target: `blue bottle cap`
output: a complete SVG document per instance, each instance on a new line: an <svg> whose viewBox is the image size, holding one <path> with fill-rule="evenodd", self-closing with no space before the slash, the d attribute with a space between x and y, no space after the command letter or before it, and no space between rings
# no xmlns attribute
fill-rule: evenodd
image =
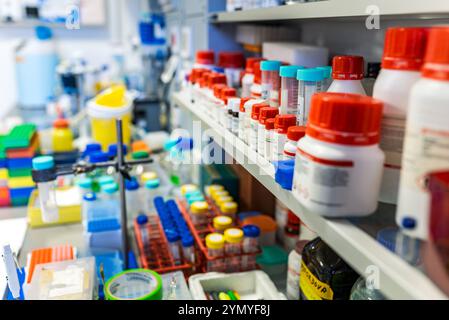
<svg viewBox="0 0 449 320"><path fill-rule="evenodd" d="M109 184L116 182L115 181L113 177L108 175L104 175L100 177L99 176L98 181L99 185L102 186Z"/></svg>
<svg viewBox="0 0 449 320"><path fill-rule="evenodd" d="M191 235L186 233L185 235L184 233L181 240L183 248L184 247L189 247L194 245L194 239Z"/></svg>
<svg viewBox="0 0 449 320"><path fill-rule="evenodd" d="M275 181L283 188L287 190L291 190L292 188L294 169L294 164L295 160L285 160L283 161L279 161L274 163L275 167Z"/></svg>
<svg viewBox="0 0 449 320"><path fill-rule="evenodd" d="M323 74L325 79L328 79L332 77L332 67L330 66L321 66L316 68L316 69L322 70L324 74Z"/></svg>
<svg viewBox="0 0 449 320"><path fill-rule="evenodd" d="M32 159L32 166L34 170L45 170L53 168L55 164L54 162L54 158L51 156L40 156Z"/></svg>
<svg viewBox="0 0 449 320"><path fill-rule="evenodd" d="M109 160L109 155L106 153L99 151L97 151L90 154L89 155L89 162L93 163L97 163L106 162Z"/></svg>
<svg viewBox="0 0 449 320"><path fill-rule="evenodd" d="M91 144L87 144L84 151L83 150L83 155L84 157L90 155L92 153L99 151L101 151L101 145L98 143L89 143Z"/></svg>
<svg viewBox="0 0 449 320"><path fill-rule="evenodd" d="M300 66L281 66L280 69L280 76L283 77L292 78L296 78L297 74L297 72L299 69L303 69L306 67Z"/></svg>
<svg viewBox="0 0 449 320"><path fill-rule="evenodd" d="M52 32L50 28L45 26L36 26L35 29L35 33L37 38L41 40L45 40L53 38L52 37Z"/></svg>
<svg viewBox="0 0 449 320"><path fill-rule="evenodd" d="M117 155L117 144L110 144L108 148L108 153L109 157L116 157ZM123 151L124 155L126 155L128 150L126 145L123 145Z"/></svg>
<svg viewBox="0 0 449 320"><path fill-rule="evenodd" d="M180 240L180 236L178 232L171 228L168 228L164 230L168 241L172 243Z"/></svg>
<svg viewBox="0 0 449 320"><path fill-rule="evenodd" d="M145 186L146 188L151 189L155 189L159 187L160 185L160 180L158 179L154 179L146 181Z"/></svg>
<svg viewBox="0 0 449 320"><path fill-rule="evenodd" d="M139 184L137 180L133 177L131 180L126 180L125 182L125 186L126 190L132 191L134 190L138 190L139 188Z"/></svg>
<svg viewBox="0 0 449 320"><path fill-rule="evenodd" d="M102 187L102 191L103 191L108 194L112 194L118 191L118 184L114 182L115 183L110 183L103 186Z"/></svg>
<svg viewBox="0 0 449 320"><path fill-rule="evenodd" d="M416 222L415 218L409 217L404 217L402 221L402 227L405 229L415 229L416 227Z"/></svg>
<svg viewBox="0 0 449 320"><path fill-rule="evenodd" d="M83 199L86 201L95 201L97 198L95 193L90 192L85 194L84 193Z"/></svg>
<svg viewBox="0 0 449 320"><path fill-rule="evenodd" d="M324 80L324 71L320 69L314 68L310 68L312 69L299 69L297 72L297 80L308 81L315 81L315 82Z"/></svg>
<svg viewBox="0 0 449 320"><path fill-rule="evenodd" d="M147 215L141 214L139 216L138 214L137 221L138 225L143 225L147 223L148 222L148 218Z"/></svg>
<svg viewBox="0 0 449 320"><path fill-rule="evenodd" d="M80 188L89 189L92 187L93 182L91 178L83 178L79 180L78 179L77 184Z"/></svg>
<svg viewBox="0 0 449 320"><path fill-rule="evenodd" d="M258 226L254 225L245 225L242 229L245 237L249 237L254 238L259 236L260 234L260 229Z"/></svg>
<svg viewBox="0 0 449 320"><path fill-rule="evenodd" d="M280 61L272 60L265 60L260 63L260 70L263 71L279 71L280 68L282 63Z"/></svg>

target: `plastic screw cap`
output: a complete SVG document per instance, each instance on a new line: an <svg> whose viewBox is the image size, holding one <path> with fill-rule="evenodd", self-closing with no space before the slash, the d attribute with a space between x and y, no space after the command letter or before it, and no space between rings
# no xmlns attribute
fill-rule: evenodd
<svg viewBox="0 0 449 320"><path fill-rule="evenodd" d="M117 156L117 144L112 144L108 146L108 154L110 157L114 157ZM127 146L125 145L123 145L122 151L123 149L123 154L126 155L128 150Z"/></svg>
<svg viewBox="0 0 449 320"><path fill-rule="evenodd" d="M55 164L54 162L54 158L51 156L41 156L33 158L32 162L32 166L34 170L45 170L53 168Z"/></svg>
<svg viewBox="0 0 449 320"><path fill-rule="evenodd" d="M91 178L83 178L79 180L78 179L77 184L79 187L87 189L92 187L93 181Z"/></svg>
<svg viewBox="0 0 449 320"><path fill-rule="evenodd" d="M306 131L306 127L304 126L292 126L288 128L287 133L287 137L289 140L298 141L305 135Z"/></svg>
<svg viewBox="0 0 449 320"><path fill-rule="evenodd" d="M109 160L109 156L108 154L103 152L100 152L96 151L98 152L94 152L90 154L89 155L89 161L92 163L98 163L105 162Z"/></svg>
<svg viewBox="0 0 449 320"><path fill-rule="evenodd" d="M68 128L69 126L68 120L61 118L56 120L53 123L53 127L56 128Z"/></svg>
<svg viewBox="0 0 449 320"><path fill-rule="evenodd" d="M265 61L261 61L260 66L261 71L278 71L278 73L280 68L282 64L282 62L281 61L273 60L263 60Z"/></svg>
<svg viewBox="0 0 449 320"><path fill-rule="evenodd" d="M408 70L417 71L421 69L424 59L427 42L428 28L414 28L394 27L388 29L386 33L382 63L382 69Z"/></svg>
<svg viewBox="0 0 449 320"><path fill-rule="evenodd" d="M104 185L101 190L108 194L112 194L118 191L118 184L114 182L115 183L111 183Z"/></svg>
<svg viewBox="0 0 449 320"><path fill-rule="evenodd" d="M183 247L189 247L194 245L194 238L189 234L184 234L183 236L182 234L181 242Z"/></svg>
<svg viewBox="0 0 449 320"><path fill-rule="evenodd" d="M287 133L289 127L292 126L296 125L296 116L294 115L289 114L287 115L280 115L276 116L275 121L275 129L279 131L280 133L285 134Z"/></svg>
<svg viewBox="0 0 449 320"><path fill-rule="evenodd" d="M229 243L240 243L243 239L243 237L244 235L242 230L237 228L230 228L226 230L225 229L224 235L225 241Z"/></svg>
<svg viewBox="0 0 449 320"><path fill-rule="evenodd" d="M149 152L147 151L137 151L132 153L132 159L136 160L139 159L145 159L149 157Z"/></svg>
<svg viewBox="0 0 449 320"><path fill-rule="evenodd" d="M292 78L296 78L297 74L297 71L300 69L304 69L304 67L302 66L281 66L280 69L280 76L283 77Z"/></svg>
<svg viewBox="0 0 449 320"><path fill-rule="evenodd" d="M204 88L206 86L208 82L208 78L214 74L215 73L209 72L203 72L198 82L199 82L199 84L200 88Z"/></svg>
<svg viewBox="0 0 449 320"><path fill-rule="evenodd" d="M297 80L304 81L316 82L321 81L325 79L324 72L322 69L314 68L310 68L312 69L299 69L296 76Z"/></svg>
<svg viewBox="0 0 449 320"><path fill-rule="evenodd" d="M158 179L151 179L153 180L149 180L145 182L145 187L149 189L154 189L159 187L160 185L160 180Z"/></svg>
<svg viewBox="0 0 449 320"><path fill-rule="evenodd" d="M244 56L242 52L220 52L219 54L218 61L218 65L223 68L243 68L244 66Z"/></svg>
<svg viewBox="0 0 449 320"><path fill-rule="evenodd" d="M137 218L137 222L139 225L143 225L147 223L148 222L148 218L147 215L141 214L140 215L139 214Z"/></svg>
<svg viewBox="0 0 449 320"><path fill-rule="evenodd" d="M265 121L265 129L268 130L273 130L275 126L275 118L270 118Z"/></svg>
<svg viewBox="0 0 449 320"><path fill-rule="evenodd" d="M212 86L213 93L216 98L221 99L221 91L225 88L227 88L226 84L223 84L219 83L221 84L216 84Z"/></svg>
<svg viewBox="0 0 449 320"><path fill-rule="evenodd" d="M423 66L422 73L423 77L435 79L436 80L449 81L449 27L433 27L430 31L429 35L427 48Z"/></svg>
<svg viewBox="0 0 449 320"><path fill-rule="evenodd" d="M254 83L257 84L261 84L261 71L262 71L260 67L262 61L256 61L254 64Z"/></svg>
<svg viewBox="0 0 449 320"><path fill-rule="evenodd" d="M335 56L333 59L332 68L333 72L332 75L333 79L342 80L359 80L363 79L364 75L364 58L361 56Z"/></svg>
<svg viewBox="0 0 449 320"><path fill-rule="evenodd" d="M164 231L168 241L171 242L175 242L180 240L180 236L178 232L172 229L165 229Z"/></svg>
<svg viewBox="0 0 449 320"><path fill-rule="evenodd" d="M196 54L196 62L199 64L209 65L213 65L215 62L215 55L214 51L210 50L203 50L201 51L197 51Z"/></svg>
<svg viewBox="0 0 449 320"><path fill-rule="evenodd" d="M263 60L263 58L255 57L250 57L246 59L246 65L245 72L248 73L254 73L254 67L256 62L259 62Z"/></svg>
<svg viewBox="0 0 449 320"><path fill-rule="evenodd" d="M237 95L236 90L233 88L228 87L221 90L221 98L227 105L228 98L232 97L236 97Z"/></svg>
<svg viewBox="0 0 449 320"><path fill-rule="evenodd" d="M102 186L112 183L116 182L115 181L113 177L108 175L106 175L99 177L98 180L99 185Z"/></svg>
<svg viewBox="0 0 449 320"><path fill-rule="evenodd" d="M279 114L279 108L273 107L263 107L265 108L261 108L259 112L259 123L263 125L264 125L267 119L274 118Z"/></svg>
<svg viewBox="0 0 449 320"><path fill-rule="evenodd" d="M208 234L205 239L207 248L212 249L222 249L224 246L224 237L222 234L218 233L210 233L212 234Z"/></svg>
<svg viewBox="0 0 449 320"><path fill-rule="evenodd" d="M285 161L281 161L275 162L275 169L276 167L275 176L275 181L283 188L287 190L291 190L292 188L294 170L295 160L283 160Z"/></svg>
<svg viewBox="0 0 449 320"><path fill-rule="evenodd" d="M241 112L245 112L245 108L244 107L245 103L252 99L253 98L247 97L243 97L245 98L241 98L240 101L239 111Z"/></svg>
<svg viewBox="0 0 449 320"><path fill-rule="evenodd" d="M380 134L380 126L382 117L383 103L370 97L355 94L335 93L318 93L312 96L308 123L306 133L309 136L322 141L346 145L372 145L379 142Z"/></svg>
<svg viewBox="0 0 449 320"><path fill-rule="evenodd" d="M83 199L86 201L95 201L97 198L95 193L90 192L88 193L87 193L83 195Z"/></svg>
<svg viewBox="0 0 449 320"><path fill-rule="evenodd" d="M208 80L207 87L211 89L212 89L215 84L226 84L227 82L227 80L226 75L217 73L210 76L209 75Z"/></svg>
<svg viewBox="0 0 449 320"><path fill-rule="evenodd" d="M268 103L256 103L258 104L254 104L251 111L251 118L255 120L258 120L259 118L260 111L262 108L266 108L270 107Z"/></svg>
<svg viewBox="0 0 449 320"><path fill-rule="evenodd" d="M402 221L402 227L409 230L411 229L415 229L417 224L415 219L411 217L404 217Z"/></svg>
<svg viewBox="0 0 449 320"><path fill-rule="evenodd" d="M53 38L52 37L52 33L51 29L45 26L36 26L35 29L35 33L37 38L41 40L45 40Z"/></svg>
<svg viewBox="0 0 449 320"><path fill-rule="evenodd" d="M324 78L327 79L331 78L332 76L332 67L330 66L321 66L316 68L316 69L322 70L324 75Z"/></svg>
<svg viewBox="0 0 449 320"><path fill-rule="evenodd" d="M83 152L83 156L86 156L94 152L101 151L101 145L98 143L89 143L91 144L87 144L85 150Z"/></svg>
<svg viewBox="0 0 449 320"><path fill-rule="evenodd" d="M260 234L260 229L258 226L254 225L245 225L242 229L245 237L250 237L254 238L259 236Z"/></svg>
<svg viewBox="0 0 449 320"><path fill-rule="evenodd" d="M125 182L125 186L126 190L132 191L134 190L138 190L139 188L139 184L137 180L138 179L133 178L130 180L126 180Z"/></svg>
<svg viewBox="0 0 449 320"><path fill-rule="evenodd" d="M193 68L192 70L189 78L190 82L194 84L195 83L198 81L202 74L203 73L208 71L207 69L201 68Z"/></svg>

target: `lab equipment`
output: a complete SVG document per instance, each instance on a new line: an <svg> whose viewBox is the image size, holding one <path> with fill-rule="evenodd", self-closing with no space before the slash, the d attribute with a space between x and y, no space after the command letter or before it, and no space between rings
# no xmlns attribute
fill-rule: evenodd
<svg viewBox="0 0 449 320"><path fill-rule="evenodd" d="M366 95L365 91L362 84L362 80L364 77L364 58L360 56L334 56L332 63L332 76L333 80L327 92L331 92L350 93L355 94Z"/></svg>
<svg viewBox="0 0 449 320"><path fill-rule="evenodd" d="M154 180L149 180L145 182L145 193L146 195L144 201L145 201L145 205L144 207L147 214L154 214L154 199L159 196L163 196L164 195L160 187L160 180L158 179L152 179Z"/></svg>
<svg viewBox="0 0 449 320"><path fill-rule="evenodd" d="M244 98L249 98L251 95L251 86L253 85L255 76L254 75L254 70L255 62L261 61L263 59L261 58L254 57L250 57L246 59L246 66L243 77L242 76L241 83L241 97Z"/></svg>
<svg viewBox="0 0 449 320"><path fill-rule="evenodd" d="M261 109L260 108L259 117L259 118L257 126L257 152L263 156L265 152L264 148L265 148L266 135L265 124L267 120L271 118L275 118L278 114L279 113L279 109L278 108L270 107L265 107Z"/></svg>
<svg viewBox="0 0 449 320"><path fill-rule="evenodd" d="M244 226L249 225L253 225L257 226L260 230L259 242L260 246L274 246L276 242L276 234L277 226L276 222L272 217L261 214L256 215L247 217L242 220L242 225Z"/></svg>
<svg viewBox="0 0 449 320"><path fill-rule="evenodd" d="M186 233L181 236L182 251L183 259L188 262L192 264L196 263L195 262L195 256L194 239L190 233Z"/></svg>
<svg viewBox="0 0 449 320"><path fill-rule="evenodd" d="M7 284L13 298L16 299L20 298L20 294L21 288L17 272L18 268L20 270L13 252L10 245L4 245L2 249L2 257L5 267Z"/></svg>
<svg viewBox="0 0 449 320"><path fill-rule="evenodd" d="M225 271L224 251L225 241L223 235L218 233L211 233L206 236L205 241L207 249L207 254L212 259L208 259L206 269L208 272L215 271Z"/></svg>
<svg viewBox="0 0 449 320"><path fill-rule="evenodd" d="M149 245L150 241L150 239L149 230L147 226L148 224L148 218L146 215L142 214L140 214L137 218L137 223L139 227L140 235L142 244L143 244L144 249L147 249Z"/></svg>
<svg viewBox="0 0 449 320"><path fill-rule="evenodd" d="M176 230L172 229L165 229L165 234L167 238L169 244L169 248L171 252L173 259L175 262L175 264L180 264L181 260L180 243L181 238L179 233Z"/></svg>
<svg viewBox="0 0 449 320"><path fill-rule="evenodd" d="M107 281L104 288L106 300L161 300L163 295L162 288L162 279L160 275L152 270L142 269L129 269L131 270L126 270L118 274Z"/></svg>
<svg viewBox="0 0 449 320"><path fill-rule="evenodd" d="M37 184L39 191L39 198L42 215L42 220L47 223L54 222L58 220L59 216L58 211L58 207L56 201L54 181L56 178L56 170L53 158L49 156L41 156L33 159L32 163L33 167L33 179Z"/></svg>
<svg viewBox="0 0 449 320"><path fill-rule="evenodd" d="M192 222L195 226L199 226L204 225L207 223L209 210L209 206L207 202L205 201L195 201L197 202L193 202L190 206L190 211Z"/></svg>
<svg viewBox="0 0 449 320"><path fill-rule="evenodd" d="M217 199L220 201L219 207L221 215L226 216L232 219L233 220L235 220L237 214L238 208L238 207L237 203L233 201L232 197L226 197L226 201L220 202L222 198Z"/></svg>
<svg viewBox="0 0 449 320"><path fill-rule="evenodd" d="M242 257L240 256L242 252L242 247L243 239L244 235L242 230L237 228L230 228L225 230L224 234L225 244L225 264L227 272L235 272L240 270L242 266Z"/></svg>
<svg viewBox="0 0 449 320"><path fill-rule="evenodd" d="M56 119L53 124L53 129L51 134L52 136L53 152L68 152L73 151L73 134L66 119Z"/></svg>
<svg viewBox="0 0 449 320"><path fill-rule="evenodd" d="M298 91L297 70L305 68L301 66L281 66L280 69L281 85L280 108L280 114L292 114L296 115L298 107Z"/></svg>
<svg viewBox="0 0 449 320"><path fill-rule="evenodd" d="M227 216L217 216L213 218L213 225L215 232L223 234L225 230L231 227L232 227L233 222L232 218L231 218Z"/></svg>
<svg viewBox="0 0 449 320"><path fill-rule="evenodd" d="M288 139L284 146L284 151L283 156L284 160L288 160L295 159L297 146L297 142L303 137L305 136L306 128L305 126L293 126L288 128L287 133L287 139Z"/></svg>
<svg viewBox="0 0 449 320"><path fill-rule="evenodd" d="M139 190L139 184L136 178L132 177L130 180L126 180L125 182L126 194L126 199L127 209L129 221L131 221L142 211L141 200Z"/></svg>
<svg viewBox="0 0 449 320"><path fill-rule="evenodd" d="M226 76L227 80L227 84L229 87L238 88L240 87L240 81L241 73L243 69L244 65L244 57L242 52L219 52L218 59L218 66L224 68L224 72Z"/></svg>
<svg viewBox="0 0 449 320"><path fill-rule="evenodd" d="M261 108L265 108L269 107L269 103L261 103L259 104L254 104L252 107L250 124L249 131L249 137L248 144L251 149L257 151L258 143L258 137L259 117Z"/></svg>
<svg viewBox="0 0 449 320"><path fill-rule="evenodd" d="M283 153L285 144L287 140L287 136L288 128L296 125L297 121L297 117L294 115L288 114L286 115L280 115L276 116L274 125L274 129L272 133L272 152L271 161L277 161L283 158Z"/></svg>
<svg viewBox="0 0 449 320"><path fill-rule="evenodd" d="M271 162L273 157L273 150L274 136L275 122L275 118L271 118L266 120L265 125L265 131L266 129L265 136L265 141L264 152L263 157L267 160Z"/></svg>
<svg viewBox="0 0 449 320"><path fill-rule="evenodd" d="M298 96L297 125L301 126L305 126L307 123L309 115L311 99L314 94L322 91L322 82L324 78L324 71L319 69L301 69L297 71L297 79L299 82L298 87L299 85Z"/></svg>
<svg viewBox="0 0 449 320"><path fill-rule="evenodd" d="M258 226L252 225L245 225L242 229L244 234L243 245L243 253L245 254L242 258L242 270L252 270L256 268L256 255L245 255L248 253L256 253L260 250L259 247L259 242L260 230Z"/></svg>
<svg viewBox="0 0 449 320"><path fill-rule="evenodd" d="M265 100L272 107L278 107L279 103L281 84L281 80L279 74L279 70L281 65L281 61L271 60L266 60L260 62L260 68L262 76L261 81L261 98Z"/></svg>

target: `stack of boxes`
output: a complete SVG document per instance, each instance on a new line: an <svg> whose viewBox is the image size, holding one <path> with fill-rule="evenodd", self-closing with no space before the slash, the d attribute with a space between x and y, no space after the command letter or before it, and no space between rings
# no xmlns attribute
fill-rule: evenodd
<svg viewBox="0 0 449 320"><path fill-rule="evenodd" d="M35 157L39 150L39 140L35 125L31 124L24 124L15 127L7 135L0 137L0 206L20 206L27 205L30 196L35 186L32 180L31 174L32 168L32 158Z"/></svg>

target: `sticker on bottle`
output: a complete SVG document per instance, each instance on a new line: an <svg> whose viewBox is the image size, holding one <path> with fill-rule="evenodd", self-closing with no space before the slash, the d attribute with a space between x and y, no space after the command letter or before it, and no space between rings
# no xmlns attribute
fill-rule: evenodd
<svg viewBox="0 0 449 320"><path fill-rule="evenodd" d="M309 269L303 261L301 261L300 284L300 288L302 293L307 300L333 300L333 291L329 285L319 280Z"/></svg>
<svg viewBox="0 0 449 320"><path fill-rule="evenodd" d="M380 147L384 152L386 157L384 166L390 168L396 169L400 169L401 167L402 156L405 131L405 117L400 115L390 116L385 115L382 120L381 129L381 134Z"/></svg>

